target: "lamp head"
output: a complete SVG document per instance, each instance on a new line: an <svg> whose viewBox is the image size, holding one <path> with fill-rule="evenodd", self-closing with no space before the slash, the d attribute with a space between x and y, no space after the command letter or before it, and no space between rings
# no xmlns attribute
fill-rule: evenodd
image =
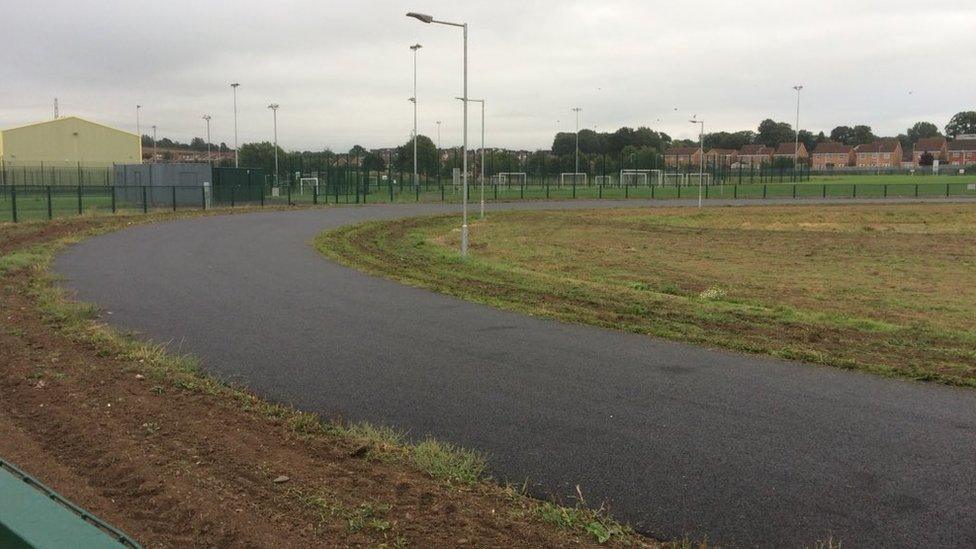
<svg viewBox="0 0 976 549"><path fill-rule="evenodd" d="M418 43L417 44L411 45L410 48L411 50L415 51L415 52L421 48L422 48L422 45Z"/></svg>
<svg viewBox="0 0 976 549"><path fill-rule="evenodd" d="M234 88L235 88L239 86L241 84L237 83L233 83L229 85Z"/></svg>
<svg viewBox="0 0 976 549"><path fill-rule="evenodd" d="M429 24L433 22L433 17L429 15L413 12L409 12L405 15L408 17L414 18L424 23Z"/></svg>
<svg viewBox="0 0 976 549"><path fill-rule="evenodd" d="M268 107L269 109L276 110L279 108L279 105L275 103L268 105Z"/></svg>

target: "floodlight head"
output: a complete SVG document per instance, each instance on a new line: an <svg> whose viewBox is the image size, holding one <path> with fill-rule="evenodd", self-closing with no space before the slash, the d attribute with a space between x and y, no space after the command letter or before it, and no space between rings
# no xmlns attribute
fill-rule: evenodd
<svg viewBox="0 0 976 549"><path fill-rule="evenodd" d="M276 110L279 108L279 105L275 103L268 105L268 107L269 109Z"/></svg>
<svg viewBox="0 0 976 549"><path fill-rule="evenodd" d="M408 17L414 18L424 23L429 24L433 22L433 17L429 15L413 12L409 12L405 15Z"/></svg>
<svg viewBox="0 0 976 549"><path fill-rule="evenodd" d="M237 83L233 83L229 85L234 88L235 88L239 86L241 84Z"/></svg>
<svg viewBox="0 0 976 549"><path fill-rule="evenodd" d="M802 85L798 85L793 87L794 90L799 91L803 89L803 87Z"/></svg>
<svg viewBox="0 0 976 549"><path fill-rule="evenodd" d="M410 48L411 50L415 51L415 52L421 48L422 48L422 45L418 43L417 44L411 45Z"/></svg>
<svg viewBox="0 0 976 549"><path fill-rule="evenodd" d="M208 114L206 114L202 116L203 119L208 121L211 120L211 116Z"/></svg>
<svg viewBox="0 0 976 549"><path fill-rule="evenodd" d="M409 96L408 101L415 103L416 102L416 98L414 97L410 97Z"/></svg>

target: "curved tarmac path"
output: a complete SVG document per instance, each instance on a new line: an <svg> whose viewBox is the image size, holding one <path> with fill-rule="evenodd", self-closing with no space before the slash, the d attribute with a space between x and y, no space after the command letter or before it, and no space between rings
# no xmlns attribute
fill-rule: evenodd
<svg viewBox="0 0 976 549"><path fill-rule="evenodd" d="M245 384L262 396L322 414L393 425L420 437L428 434L489 453L492 474L517 482L528 479L534 494L572 496L578 484L589 502L609 501L615 516L658 538L705 537L724 546L804 547L832 535L847 547L971 547L976 545L976 391L880 378L863 374L681 344L638 335L567 324L506 312L365 275L326 260L309 245L319 231L362 220L454 211L457 205L379 205L208 217L140 226L87 240L59 255L55 267L79 297L112 312L112 324L201 357L208 372ZM490 207L532 209L681 204L629 201L500 204Z"/></svg>

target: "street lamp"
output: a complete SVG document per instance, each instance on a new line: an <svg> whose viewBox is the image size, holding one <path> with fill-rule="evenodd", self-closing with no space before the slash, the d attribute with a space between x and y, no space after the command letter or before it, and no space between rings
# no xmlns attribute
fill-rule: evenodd
<svg viewBox="0 0 976 549"><path fill-rule="evenodd" d="M704 121L694 118L689 121L694 124L700 124L700 161L699 186L698 207L702 208L703 192L703 183L704 161L703 136L704 132Z"/></svg>
<svg viewBox="0 0 976 549"><path fill-rule="evenodd" d="M575 112L576 118L576 132L575 157L574 182L579 174L579 114L582 109L577 107L570 109Z"/></svg>
<svg viewBox="0 0 976 549"><path fill-rule="evenodd" d="M274 145L275 181L275 186L278 186L279 169L278 164L278 155L277 132L277 127L276 116L279 105L274 102L267 107L273 111L274 131Z"/></svg>
<svg viewBox="0 0 976 549"><path fill-rule="evenodd" d="M240 84L238 83L233 83L229 85L233 88L234 122L234 138L235 160L235 168L239 167L238 137L238 126L237 103L237 89Z"/></svg>
<svg viewBox="0 0 976 549"><path fill-rule="evenodd" d="M156 162L157 153L156 150L156 134L157 126L152 124L152 146L153 154L152 163Z"/></svg>
<svg viewBox="0 0 976 549"><path fill-rule="evenodd" d="M418 133L417 128L417 105L418 101L417 96L417 52L423 46L417 43L409 47L413 52L414 69L413 80L413 96L409 99L413 104L413 179L415 189L419 185L417 149L418 151L417 137Z"/></svg>
<svg viewBox="0 0 976 549"><path fill-rule="evenodd" d="M794 175L795 176L798 160L798 143L799 121L800 97L800 92L803 88L802 84L801 85L793 86L793 88L797 93L796 117L795 140L794 163L793 165Z"/></svg>
<svg viewBox="0 0 976 549"><path fill-rule="evenodd" d="M212 167L211 144L211 135L210 126L211 116L208 114L206 114L201 117L206 121L207 131L207 156L208 162Z"/></svg>
<svg viewBox="0 0 976 549"><path fill-rule="evenodd" d="M480 218L483 219L485 215L485 138L485 99L467 99L471 102L477 102L481 104L481 147L480 170ZM457 99L461 100L462 98L458 97Z"/></svg>
<svg viewBox="0 0 976 549"><path fill-rule="evenodd" d="M467 41L468 27L467 23L455 23L435 20L432 16L413 12L408 12L407 16L418 20L426 24L434 23L462 28L463 34L463 136L462 152L463 154L462 169L463 198L462 205L461 256L466 258L468 245L467 200L468 195L467 168L467 112L468 102L467 83L468 77L467 54Z"/></svg>

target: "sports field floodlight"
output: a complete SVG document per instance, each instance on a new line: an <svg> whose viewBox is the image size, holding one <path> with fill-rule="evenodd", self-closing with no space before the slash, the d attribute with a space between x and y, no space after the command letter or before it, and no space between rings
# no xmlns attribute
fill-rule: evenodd
<svg viewBox="0 0 976 549"><path fill-rule="evenodd" d="M235 168L239 167L238 138L238 125L237 102L237 89L240 84L238 83L234 83L230 84L233 90L234 122L234 138L235 160Z"/></svg>
<svg viewBox="0 0 976 549"><path fill-rule="evenodd" d="M153 154L152 163L156 162L157 153L156 146L156 134L157 126L152 124L152 146Z"/></svg>
<svg viewBox="0 0 976 549"><path fill-rule="evenodd" d="M210 125L211 117L209 114L205 114L201 117L206 121L207 133L207 157L208 163L212 164L211 149L211 127Z"/></svg>
<svg viewBox="0 0 976 549"><path fill-rule="evenodd" d="M419 187L418 164L418 149L417 138L418 134L417 125L417 106L418 102L417 95L417 52L423 46L417 43L409 47L413 52L413 97L409 98L413 105L413 178L414 188Z"/></svg>
<svg viewBox="0 0 976 549"><path fill-rule="evenodd" d="M467 128L467 115L468 101L467 84L468 78L467 43L468 27L467 23L457 23L435 20L432 16L409 11L406 15L427 24L434 23L462 28L463 34L463 47L462 51L463 63L463 92L462 96L463 114L462 175L463 194L462 205L461 247L460 255L466 258L468 245L467 203L468 199L467 140L468 135Z"/></svg>
<svg viewBox="0 0 976 549"><path fill-rule="evenodd" d="M136 104L136 114L137 130L137 134L139 135L140 143L140 147L141 145L141 141L142 137L141 133L140 116L141 105Z"/></svg>
<svg viewBox="0 0 976 549"><path fill-rule="evenodd" d="M800 92L804 87L801 85L797 85L792 87L797 93L796 117L795 138L794 163L793 165L794 175L797 167L798 157L798 143L799 121L800 97Z"/></svg>
<svg viewBox="0 0 976 549"><path fill-rule="evenodd" d="M696 117L690 120L691 123L700 125L700 133L699 137L700 149L700 162L699 183L699 187L698 208L702 207L703 194L704 158L703 140L704 128L704 124L703 120L698 120L696 115Z"/></svg>
<svg viewBox="0 0 976 549"><path fill-rule="evenodd" d="M467 99L471 102L477 102L481 104L481 147L480 170L480 218L484 220L485 214L485 134L485 99ZM458 97L456 99L462 100L462 98Z"/></svg>
<svg viewBox="0 0 976 549"><path fill-rule="evenodd" d="M579 114L582 109L579 107L575 107L570 110L575 111L576 119L576 127L575 160L575 173L579 173Z"/></svg>
<svg viewBox="0 0 976 549"><path fill-rule="evenodd" d="M267 107L273 111L273 126L274 148L275 175L274 178L276 188L278 185L279 170L278 161L278 154L277 131L276 115L279 108L279 104L273 103Z"/></svg>

